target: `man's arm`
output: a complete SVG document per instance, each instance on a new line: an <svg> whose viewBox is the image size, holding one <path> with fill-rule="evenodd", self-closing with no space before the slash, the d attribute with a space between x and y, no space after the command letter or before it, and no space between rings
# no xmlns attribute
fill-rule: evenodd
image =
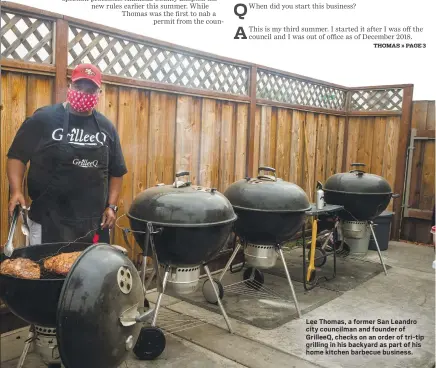
<svg viewBox="0 0 436 368"><path fill-rule="evenodd" d="M44 130L41 121L37 116L37 111L41 110L40 108L31 116L25 120L18 130L11 145L7 154L7 169L6 169L9 182L10 192L11 196L8 207L9 212L12 216L13 210L18 203L25 207L25 199L23 193L23 181L26 165L30 160L32 156L36 151Z"/></svg>
<svg viewBox="0 0 436 368"><path fill-rule="evenodd" d="M123 176L127 173L127 169L121 147L119 136L114 127L113 129L113 134L114 140L110 146L109 163L108 172L109 170L109 183L108 204L113 205L117 205L122 186ZM107 227L112 228L116 220L116 214L111 208L107 208L103 214L102 229Z"/></svg>
<svg viewBox="0 0 436 368"><path fill-rule="evenodd" d="M108 204L117 205L122 186L123 177L110 177L109 182L109 191Z"/></svg>
<svg viewBox="0 0 436 368"><path fill-rule="evenodd" d="M110 177L109 181L109 185L108 204L117 205L120 192L121 192L123 177ZM106 208L103 215L102 222L102 229L107 227L111 228L114 226L116 219L116 213L110 208Z"/></svg>
<svg viewBox="0 0 436 368"><path fill-rule="evenodd" d="M16 205L19 204L23 207L27 206L26 205L22 187L23 183L24 175L26 169L26 165L20 160L16 159L7 159L7 174L9 182L11 197L9 203L8 209L11 216Z"/></svg>

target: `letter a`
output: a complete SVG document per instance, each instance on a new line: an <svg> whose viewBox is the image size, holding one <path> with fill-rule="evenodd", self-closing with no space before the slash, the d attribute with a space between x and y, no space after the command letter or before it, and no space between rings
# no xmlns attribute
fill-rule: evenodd
<svg viewBox="0 0 436 368"><path fill-rule="evenodd" d="M247 38L244 31L243 27L239 27L235 36L234 39L240 39L239 35L240 36L242 36L242 39L247 39Z"/></svg>

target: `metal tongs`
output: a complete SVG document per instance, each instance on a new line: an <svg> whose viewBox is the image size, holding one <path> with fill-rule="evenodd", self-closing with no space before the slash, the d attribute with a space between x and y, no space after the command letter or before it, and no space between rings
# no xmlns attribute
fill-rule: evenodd
<svg viewBox="0 0 436 368"><path fill-rule="evenodd" d="M8 236L8 239L3 251L5 255L5 256L9 257L13 254L14 248L12 243L15 230L18 219L18 216L20 211L20 207L21 206L17 205L14 210L12 217L12 221Z"/></svg>
<svg viewBox="0 0 436 368"><path fill-rule="evenodd" d="M23 223L21 227L22 232L27 238L30 234L30 229L28 223L28 212L27 208L21 208L21 212Z"/></svg>

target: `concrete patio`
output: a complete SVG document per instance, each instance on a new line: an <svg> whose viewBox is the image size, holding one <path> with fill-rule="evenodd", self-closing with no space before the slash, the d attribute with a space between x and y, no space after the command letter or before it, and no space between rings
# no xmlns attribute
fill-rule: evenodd
<svg viewBox="0 0 436 368"><path fill-rule="evenodd" d="M237 319L231 318L235 334L229 334L221 314L166 295L163 300L165 307L157 322L182 316L198 322L194 328L180 329L172 335L167 335L167 346L162 355L153 361L142 362L133 357L120 367L247 367L254 368L277 367L373 368L433 368L435 363L435 275L432 265L434 258L434 248L391 241L388 251L382 252L386 263L389 267L387 276L382 272L364 281L354 288L344 291L332 298L326 300L322 290L328 290L328 282L310 292L304 292L301 283L294 282L299 300L307 299L320 297L324 298L323 304L307 310L301 319L293 319L273 329L263 329ZM306 320L315 320L321 318L334 320L363 319L417 319L417 325L408 325L405 334L422 335L421 347L411 349L414 355L381 356L367 355L358 357L350 355L319 356L306 354ZM30 354L23 368L35 368L44 367L36 356ZM255 316L256 311L245 298L241 305L247 315ZM377 252L370 251L363 261L380 264ZM16 368L17 360L1 364L5 368ZM148 295L150 302L156 301L156 292ZM224 306L230 299L225 296L223 300ZM295 257L294 251L288 252L288 256ZM293 306L289 306L290 313L294 313ZM271 314L275 313L272 305ZM332 336L338 335L335 331Z"/></svg>

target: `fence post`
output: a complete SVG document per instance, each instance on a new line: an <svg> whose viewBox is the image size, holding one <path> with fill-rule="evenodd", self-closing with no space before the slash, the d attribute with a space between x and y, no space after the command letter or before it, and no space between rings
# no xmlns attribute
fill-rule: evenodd
<svg viewBox="0 0 436 368"><path fill-rule="evenodd" d="M246 170L246 175L251 177L255 174L253 173L254 163L254 146L255 122L256 114L257 82L257 66L252 65L250 71L250 78L249 93L250 97L249 114L248 120L247 145Z"/></svg>
<svg viewBox="0 0 436 368"><path fill-rule="evenodd" d="M391 235L391 240L400 240L401 222L403 215L403 206L404 188L406 173L406 163L407 149L409 138L411 131L411 126L413 103L413 85L411 86L404 87L403 92L402 114L401 117L399 138L398 147L398 157L396 167L396 171L394 189L394 193L398 194L401 196L393 201L393 210L394 214L393 219Z"/></svg>
<svg viewBox="0 0 436 368"><path fill-rule="evenodd" d="M343 149L342 168L342 172L346 172L348 168L347 168L346 164L347 162L348 140L349 119L350 105L352 90L347 90L346 94L346 98L344 104L344 110L346 114L345 118L344 135L344 144L342 148Z"/></svg>
<svg viewBox="0 0 436 368"><path fill-rule="evenodd" d="M55 85L55 103L60 103L65 101L68 82L67 84L68 51L68 35L69 29L68 22L62 19L56 19L55 38L55 46L54 44L55 55L54 60L56 68Z"/></svg>

